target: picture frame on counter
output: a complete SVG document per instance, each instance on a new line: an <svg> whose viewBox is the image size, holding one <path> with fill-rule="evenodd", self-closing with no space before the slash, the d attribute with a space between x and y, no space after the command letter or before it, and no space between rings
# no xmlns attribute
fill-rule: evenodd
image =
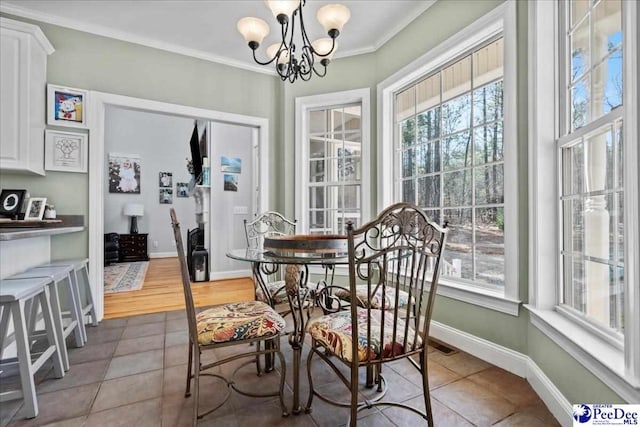
<svg viewBox="0 0 640 427"><path fill-rule="evenodd" d="M71 88L51 84L47 84L47 125L82 128L87 128L87 115L86 109L88 97L88 91L83 89Z"/></svg>
<svg viewBox="0 0 640 427"><path fill-rule="evenodd" d="M25 213L24 221L35 220L42 220L46 204L47 198L41 197L33 197L29 199Z"/></svg>
<svg viewBox="0 0 640 427"><path fill-rule="evenodd" d="M12 189L2 189L0 196L0 217L10 218L14 218L20 213L26 193L26 190L22 189L18 190Z"/></svg>
<svg viewBox="0 0 640 427"><path fill-rule="evenodd" d="M47 129L45 132L45 170L54 171L84 173L88 173L88 135L80 132L74 132L60 131Z"/></svg>

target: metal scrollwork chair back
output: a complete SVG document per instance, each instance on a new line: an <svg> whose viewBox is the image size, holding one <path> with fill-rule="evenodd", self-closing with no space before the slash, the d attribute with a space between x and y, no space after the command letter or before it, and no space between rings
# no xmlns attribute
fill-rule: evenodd
<svg viewBox="0 0 640 427"><path fill-rule="evenodd" d="M350 305L349 309L327 314L308 323L307 330L313 340L307 362L310 390L307 410L310 410L314 395L332 404L351 407L349 425L355 425L358 411L372 406L389 405L408 409L420 415L432 426L433 420L427 374L427 342L439 276L441 259L448 229L430 221L419 207L401 202L387 208L374 220L355 230L351 224L347 224L350 299L359 303ZM386 386L381 370L382 364L404 358L411 362L422 374L425 405L426 409L424 413L413 407L385 399ZM351 400L348 404L336 402L314 389L311 368L314 356L329 364L351 393ZM379 393L376 398L358 402L358 373L361 368L376 372L376 381ZM350 367L350 379L339 371L335 363L343 363ZM401 304L399 300L401 291L406 292L412 304ZM420 362L413 361L411 355L419 355ZM363 285L367 292L359 292Z"/></svg>
<svg viewBox="0 0 640 427"><path fill-rule="evenodd" d="M261 214L251 222L245 220L245 231L247 243L249 249L262 249L264 244L265 237L296 234L296 222L288 219L278 212L270 211ZM284 274L278 265L265 263L259 264L255 263L253 267L254 278L257 285L256 292L256 296L258 300L266 302L272 307L281 304L285 304L287 301L286 293L284 289Z"/></svg>
<svg viewBox="0 0 640 427"><path fill-rule="evenodd" d="M174 209L170 209L171 222L179 258L187 315L189 338L189 354L185 397L191 396L191 380L194 379L194 399L193 426L197 426L197 420L221 407L230 397L232 389L242 394L254 397L265 397L278 396L283 416L287 416L288 412L283 397L286 367L280 348L280 336L285 328L285 321L274 309L264 302L251 301L218 305L196 313L189 275L180 228ZM280 380L278 390L271 392L250 392L242 389L232 378L228 379L216 373L204 372L219 366L243 358L252 358L248 363L257 363L259 355L277 355L280 362ZM227 393L223 400L212 408L203 413L199 413L199 378L203 375L213 376L225 382ZM228 346L236 346L241 350L225 357L216 357L213 363L203 364L201 360L201 351L212 350ZM265 342L265 349L261 350L259 345L251 347L245 344ZM252 347L252 351L245 350Z"/></svg>

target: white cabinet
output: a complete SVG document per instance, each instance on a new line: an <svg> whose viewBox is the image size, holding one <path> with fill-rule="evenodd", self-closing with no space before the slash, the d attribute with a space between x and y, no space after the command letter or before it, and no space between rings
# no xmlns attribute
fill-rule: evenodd
<svg viewBox="0 0 640 427"><path fill-rule="evenodd" d="M46 98L46 74L47 56L55 51L38 26L0 17L0 166L0 170L9 170L29 172L44 175L44 137Z"/></svg>

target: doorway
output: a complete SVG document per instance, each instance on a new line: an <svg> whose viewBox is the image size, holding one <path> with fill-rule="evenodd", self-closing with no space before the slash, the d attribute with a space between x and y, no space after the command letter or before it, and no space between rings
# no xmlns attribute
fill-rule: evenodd
<svg viewBox="0 0 640 427"><path fill-rule="evenodd" d="M123 109L135 112L143 112L167 115L229 125L238 125L249 129L252 136L250 154L254 146L259 151L257 174L258 179L257 198L259 206L254 209L268 210L269 190L267 183L269 175L268 166L268 119L233 114L141 99L97 92L92 92L92 116L90 116L90 130L92 138L92 149L90 153L89 190L89 255L92 280L96 287L94 292L98 317L102 318L104 314L104 291L103 286L104 250L103 237L105 230L105 196L108 190L106 177L107 169L107 154L105 150L105 135L107 111L113 109ZM211 198L210 213L218 207L215 200ZM238 270L228 276L237 278ZM218 279L226 278L223 271ZM212 162L212 171L216 170ZM188 140L183 142L187 146ZM248 188L253 186L250 182Z"/></svg>

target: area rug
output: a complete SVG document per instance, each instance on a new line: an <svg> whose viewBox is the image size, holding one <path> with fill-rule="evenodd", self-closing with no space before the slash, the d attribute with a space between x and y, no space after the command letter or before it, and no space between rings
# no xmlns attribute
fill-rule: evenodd
<svg viewBox="0 0 640 427"><path fill-rule="evenodd" d="M109 265L104 267L104 294L134 291L142 289L149 263L148 261L139 262L120 263Z"/></svg>

